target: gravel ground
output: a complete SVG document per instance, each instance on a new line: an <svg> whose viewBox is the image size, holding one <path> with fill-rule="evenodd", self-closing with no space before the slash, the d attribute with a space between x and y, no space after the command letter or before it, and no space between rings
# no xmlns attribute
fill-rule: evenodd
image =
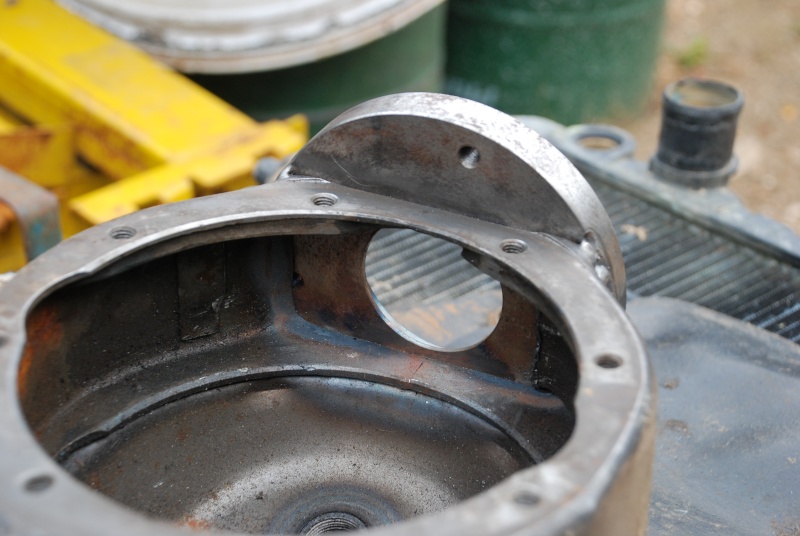
<svg viewBox="0 0 800 536"><path fill-rule="evenodd" d="M735 85L745 93L745 106L740 119L735 150L740 160L740 169L729 184L750 209L781 221L800 234L800 0L667 0L667 23L653 93L642 117L620 125L633 133L639 144L638 157L649 158L655 149L660 121L660 93L667 83L688 76L715 78Z"/></svg>

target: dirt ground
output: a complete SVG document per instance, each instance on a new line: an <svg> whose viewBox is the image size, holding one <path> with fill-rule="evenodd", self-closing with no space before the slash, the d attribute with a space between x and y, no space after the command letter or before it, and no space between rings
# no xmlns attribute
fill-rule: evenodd
<svg viewBox="0 0 800 536"><path fill-rule="evenodd" d="M739 122L735 151L740 160L740 169L729 184L750 209L781 221L800 233L800 0L667 0L667 19L654 90L642 118L619 125L632 132L638 141L639 158L649 158L655 149L660 121L660 93L667 83L688 76L715 78L735 85L745 93L745 106Z"/></svg>

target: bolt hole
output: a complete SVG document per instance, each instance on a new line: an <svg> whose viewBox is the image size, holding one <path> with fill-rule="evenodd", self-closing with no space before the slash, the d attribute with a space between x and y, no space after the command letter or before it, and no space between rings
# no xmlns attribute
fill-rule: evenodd
<svg viewBox="0 0 800 536"><path fill-rule="evenodd" d="M514 502L522 506L533 506L537 505L540 501L540 497L534 493L528 492L522 492L517 494L514 498Z"/></svg>
<svg viewBox="0 0 800 536"><path fill-rule="evenodd" d="M25 491L32 493L39 493L45 491L53 485L54 481L53 477L49 475L37 475L26 480L24 486Z"/></svg>
<svg viewBox="0 0 800 536"><path fill-rule="evenodd" d="M120 240L129 239L136 235L136 230L130 227L118 227L113 229L109 233L110 237L114 239Z"/></svg>
<svg viewBox="0 0 800 536"><path fill-rule="evenodd" d="M511 254L518 254L523 252L527 249L527 245L524 241L515 239L509 239L501 242L500 246L502 250L506 253Z"/></svg>
<svg viewBox="0 0 800 536"><path fill-rule="evenodd" d="M480 160L480 154L478 150L473 147L469 146L463 146L459 151L459 157L463 166L466 168L471 169L475 168L478 164Z"/></svg>
<svg viewBox="0 0 800 536"><path fill-rule="evenodd" d="M307 536L318 536L322 534L333 532L349 532L367 528L361 520L354 516L346 513L338 512L333 512L319 516L308 523L301 533Z"/></svg>
<svg viewBox="0 0 800 536"><path fill-rule="evenodd" d="M605 355L598 357L595 361L598 366L602 368L609 369L614 369L619 367L623 364L623 360L617 356L609 355Z"/></svg>
<svg viewBox="0 0 800 536"><path fill-rule="evenodd" d="M312 202L315 206L328 207L335 205L339 200L337 196L333 194L327 193L321 193L313 196L311 199Z"/></svg>

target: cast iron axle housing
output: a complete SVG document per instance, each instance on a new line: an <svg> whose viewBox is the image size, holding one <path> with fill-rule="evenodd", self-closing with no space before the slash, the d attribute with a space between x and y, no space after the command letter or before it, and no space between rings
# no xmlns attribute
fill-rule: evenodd
<svg viewBox="0 0 800 536"><path fill-rule="evenodd" d="M612 227L594 193L564 156L517 120L477 103L443 95L405 94L372 100L340 116L300 151L274 182L259 187L148 209L91 229L60 244L21 270L0 292L0 528L11 534L122 535L183 534L177 526L245 533L320 533L367 528L377 534L635 535L646 530L654 433L654 394L644 348L624 312L625 273ZM365 253L375 232L385 228L407 228L458 244L467 260L502 284L503 307L496 329L478 345L453 351L418 344L382 309L365 276Z"/></svg>

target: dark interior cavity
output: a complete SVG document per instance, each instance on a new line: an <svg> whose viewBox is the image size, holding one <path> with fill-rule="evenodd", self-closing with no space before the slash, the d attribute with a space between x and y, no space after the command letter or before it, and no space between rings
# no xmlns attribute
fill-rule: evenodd
<svg viewBox="0 0 800 536"><path fill-rule="evenodd" d="M571 401L577 381L577 367L560 334L531 302L503 286L503 307L495 328L482 342L463 350L444 352L416 345L387 324L376 308L365 273L366 251L377 228L366 226L340 233L250 238L208 244L169 254L141 252L125 269L113 267L54 292L33 310L27 320L28 341L19 372L18 389L25 416L41 446L84 484L143 514L188 527L253 533L318 534L387 524L438 511L481 492L519 470L549 458L567 441L575 424Z"/></svg>

